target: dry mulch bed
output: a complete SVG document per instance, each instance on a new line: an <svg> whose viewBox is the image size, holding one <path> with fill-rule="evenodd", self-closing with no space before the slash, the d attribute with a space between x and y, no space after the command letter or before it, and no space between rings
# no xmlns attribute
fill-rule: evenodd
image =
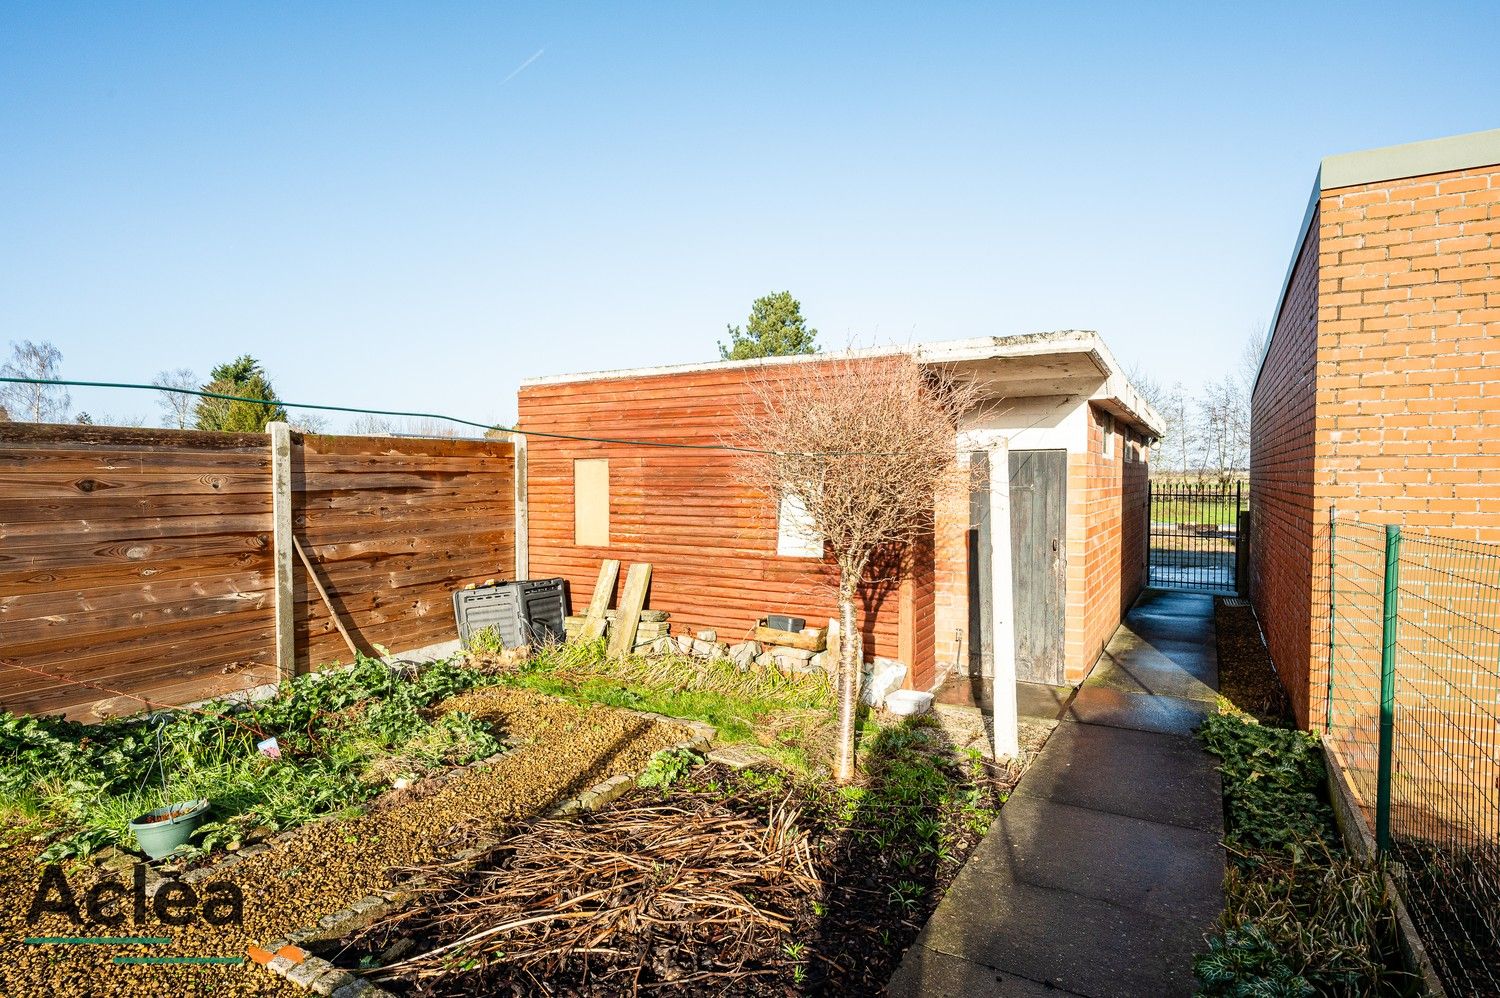
<svg viewBox="0 0 1500 998"><path fill-rule="evenodd" d="M170 967L111 965L115 953L161 956L233 956L294 929L306 927L362 897L392 886L403 869L440 859L556 805L610 775L638 772L655 753L687 738L687 729L604 707L582 708L533 692L496 687L472 691L450 701L447 709L463 709L504 728L514 749L490 765L472 769L443 784L390 792L374 801L366 813L347 819L314 822L277 839L269 852L248 858L221 877L238 885L245 896L243 923L217 928L200 921L180 928L151 923L112 930L94 926L83 934L143 934L172 936L172 945L123 950L25 945L25 936L79 936L81 929L55 914L28 925L25 916L42 872L28 842L0 851L0 994L70 996L146 994L271 996L300 994L255 965ZM69 880L78 893L98 871L85 870Z"/></svg>
<svg viewBox="0 0 1500 998"><path fill-rule="evenodd" d="M737 771L710 764L666 793L640 788L601 812L572 821L539 821L470 870L438 870L434 891L395 916L326 948L322 955L399 993L424 996L519 995L600 996L627 993L716 996L879 993L995 813L1016 774L997 774L985 763L955 762L938 732L925 728L896 735L907 743L869 762L863 786L841 791L826 781L798 779L771 769Z"/></svg>
<svg viewBox="0 0 1500 998"><path fill-rule="evenodd" d="M1222 598L1215 598L1218 673L1220 694L1237 708L1257 718L1261 723L1285 726L1292 723L1291 705L1263 641L1253 608L1248 605L1232 605Z"/></svg>

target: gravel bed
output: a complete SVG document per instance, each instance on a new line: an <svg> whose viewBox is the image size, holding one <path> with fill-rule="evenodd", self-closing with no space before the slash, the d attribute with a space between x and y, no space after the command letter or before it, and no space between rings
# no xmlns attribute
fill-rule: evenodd
<svg viewBox="0 0 1500 998"><path fill-rule="evenodd" d="M184 927L164 926L151 915L145 925L77 926L61 915L45 915L34 925L25 920L42 871L34 860L38 848L24 842L0 851L0 994L66 996L147 994L268 996L305 995L255 965L115 966L110 959L117 954L163 956L242 956L248 947L308 926L364 896L392 887L405 869L439 859L495 836L512 823L547 811L607 777L641 770L655 752L691 737L686 728L607 708L575 706L531 691L493 688L467 692L445 703L444 709L463 710L499 727L514 750L490 765L465 771L458 777L384 795L359 817L313 823L277 839L269 851L246 859L224 875L244 893L243 922L218 928L199 921ZM34 946L23 943L26 936L129 935L173 936L171 945L123 948ZM68 881L80 899L91 871L71 875Z"/></svg>

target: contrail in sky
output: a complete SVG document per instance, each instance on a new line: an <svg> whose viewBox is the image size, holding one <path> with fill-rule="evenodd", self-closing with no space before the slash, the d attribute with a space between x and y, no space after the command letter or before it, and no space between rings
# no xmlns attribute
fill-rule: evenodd
<svg viewBox="0 0 1500 998"><path fill-rule="evenodd" d="M507 83L543 55L545 49L541 48L517 67L506 77L501 82L501 86Z"/></svg>

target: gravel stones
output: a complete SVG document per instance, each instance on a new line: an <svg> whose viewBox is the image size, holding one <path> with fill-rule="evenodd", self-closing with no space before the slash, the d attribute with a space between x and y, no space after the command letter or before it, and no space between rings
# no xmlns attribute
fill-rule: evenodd
<svg viewBox="0 0 1500 998"><path fill-rule="evenodd" d="M381 796L363 814L347 819L314 822L272 840L265 851L241 857L233 867L208 878L231 881L244 892L243 922L216 928L201 920L182 927L127 923L118 931L76 926L61 915L46 915L33 926L24 919L43 869L34 861L40 845L25 842L0 852L0 994L71 998L107 994L169 993L175 996L256 996L266 998L309 994L254 965L120 966L110 964L114 955L193 956L243 956L250 945L290 935L361 899L399 888L400 871L445 857L503 833L510 824L547 811L610 777L638 773L656 752L693 736L682 726L603 707L580 707L531 691L497 687L470 691L446 701L441 710L463 710L493 725L514 749L488 763ZM25 936L97 934L159 934L173 937L170 946L102 947L26 946ZM71 888L79 895L100 872L92 869L69 875Z"/></svg>

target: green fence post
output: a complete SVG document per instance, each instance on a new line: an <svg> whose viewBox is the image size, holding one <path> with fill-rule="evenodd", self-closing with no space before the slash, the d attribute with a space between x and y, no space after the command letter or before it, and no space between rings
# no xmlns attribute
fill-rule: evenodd
<svg viewBox="0 0 1500 998"><path fill-rule="evenodd" d="M1395 685L1395 659L1397 628L1397 593L1399 577L1400 526L1388 525L1386 529L1381 676L1381 689L1376 816L1376 836L1378 848L1382 859L1390 847L1390 827Z"/></svg>
<svg viewBox="0 0 1500 998"><path fill-rule="evenodd" d="M1332 723L1336 640L1335 572L1336 568L1336 505L1330 504L1329 511L1328 595L1329 613L1328 653L1327 677L1325 696L1325 733L1330 732Z"/></svg>

